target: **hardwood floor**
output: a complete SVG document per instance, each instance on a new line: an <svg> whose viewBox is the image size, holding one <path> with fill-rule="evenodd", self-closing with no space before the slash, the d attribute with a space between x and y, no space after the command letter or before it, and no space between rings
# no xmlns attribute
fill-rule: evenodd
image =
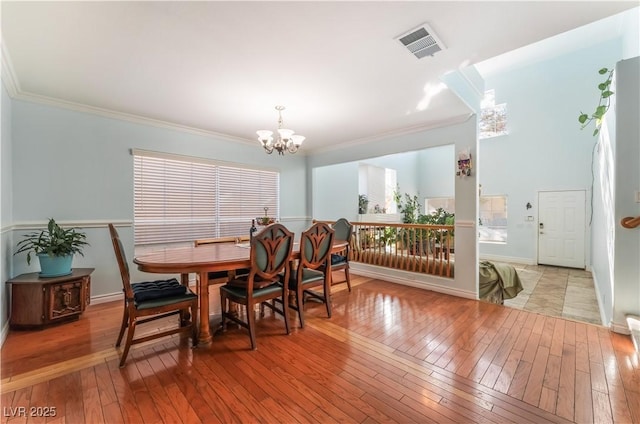
<svg viewBox="0 0 640 424"><path fill-rule="evenodd" d="M339 285L333 295L333 317L327 320L324 305L308 303L304 330L300 329L293 313L293 334L286 336L281 319L271 316L257 320L257 351L251 351L247 331L233 328L215 336L210 347L191 349L187 340L176 336L134 347L124 369L118 368L117 351L113 348L122 312L121 302L90 306L79 321L37 332L10 332L1 352L2 422L93 423L182 423L315 422L488 423L640 422L640 359L629 337L611 333L602 327L355 276L351 294ZM31 416L50 411L55 408L54 417Z"/></svg>

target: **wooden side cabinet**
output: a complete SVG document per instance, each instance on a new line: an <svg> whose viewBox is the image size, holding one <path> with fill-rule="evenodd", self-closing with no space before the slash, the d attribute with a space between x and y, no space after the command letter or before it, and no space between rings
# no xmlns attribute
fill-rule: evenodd
<svg viewBox="0 0 640 424"><path fill-rule="evenodd" d="M11 288L11 306L10 329L41 329L54 324L77 320L90 302L90 276L94 268L74 268L71 274L65 276L44 278L40 277L38 273L29 273L20 275L7 281Z"/></svg>

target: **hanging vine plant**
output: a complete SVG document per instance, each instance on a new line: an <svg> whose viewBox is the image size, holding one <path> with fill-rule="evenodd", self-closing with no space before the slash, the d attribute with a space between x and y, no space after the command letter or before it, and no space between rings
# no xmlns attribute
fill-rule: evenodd
<svg viewBox="0 0 640 424"><path fill-rule="evenodd" d="M595 110L595 112L589 115L581 111L578 120L581 125L581 129L583 129L589 125L592 121L595 122L595 128L593 134L594 137L599 133L603 118L610 106L611 97L614 93L610 88L612 81L614 69L603 68L598 71L600 75L606 75L608 78L597 86L600 91L600 96L598 105Z"/></svg>

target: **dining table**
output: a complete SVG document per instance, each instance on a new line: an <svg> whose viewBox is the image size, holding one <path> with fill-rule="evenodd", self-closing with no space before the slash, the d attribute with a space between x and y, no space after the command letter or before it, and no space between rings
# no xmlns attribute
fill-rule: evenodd
<svg viewBox="0 0 640 424"><path fill-rule="evenodd" d="M189 275L193 273L199 275L198 282L199 312L198 344L206 345L212 343L212 337L209 316L209 293L208 276L209 272L222 271L228 272L251 267L250 256L250 243L231 243L216 243L197 246L169 247L157 250L135 257L133 261L141 272L167 274L180 274L182 285L189 286ZM348 242L344 240L333 240L332 253L340 252L347 247ZM294 243L291 258L291 262L299 258L300 252L298 243Z"/></svg>

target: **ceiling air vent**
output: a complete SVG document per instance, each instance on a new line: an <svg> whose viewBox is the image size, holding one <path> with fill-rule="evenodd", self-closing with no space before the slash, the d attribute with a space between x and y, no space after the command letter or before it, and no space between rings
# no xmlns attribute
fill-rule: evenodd
<svg viewBox="0 0 640 424"><path fill-rule="evenodd" d="M407 48L407 49L419 59L428 56L432 56L436 53L446 48L444 45L430 28L425 24L396 38Z"/></svg>

